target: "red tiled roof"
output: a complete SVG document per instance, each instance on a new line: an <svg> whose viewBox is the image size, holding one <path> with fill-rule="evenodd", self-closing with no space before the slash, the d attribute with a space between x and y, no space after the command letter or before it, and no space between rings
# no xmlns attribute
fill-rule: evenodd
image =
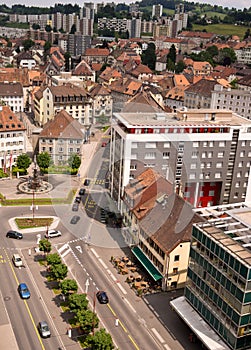
<svg viewBox="0 0 251 350"><path fill-rule="evenodd" d="M11 131L22 130L22 131L26 130L25 126L24 125L15 114L9 107L10 106L0 106L0 132L5 131Z"/></svg>

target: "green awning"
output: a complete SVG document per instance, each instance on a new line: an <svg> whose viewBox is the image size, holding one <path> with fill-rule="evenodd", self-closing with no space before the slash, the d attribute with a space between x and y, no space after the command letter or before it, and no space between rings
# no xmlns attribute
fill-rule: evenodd
<svg viewBox="0 0 251 350"><path fill-rule="evenodd" d="M161 274L149 259L143 252L139 247L134 247L133 249L132 247L132 252L144 267L154 280L157 281L161 279L162 279L163 276Z"/></svg>

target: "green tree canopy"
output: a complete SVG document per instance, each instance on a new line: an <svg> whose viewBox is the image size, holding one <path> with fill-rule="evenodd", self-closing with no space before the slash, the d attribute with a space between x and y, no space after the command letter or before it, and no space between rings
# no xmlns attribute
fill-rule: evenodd
<svg viewBox="0 0 251 350"><path fill-rule="evenodd" d="M69 296L69 307L71 311L76 313L79 310L86 310L88 305L88 301L86 297L86 294L78 294L74 293Z"/></svg>
<svg viewBox="0 0 251 350"><path fill-rule="evenodd" d="M176 61L176 49L174 44L172 44L169 50L169 52L167 56L167 60L169 58L175 65Z"/></svg>
<svg viewBox="0 0 251 350"><path fill-rule="evenodd" d="M73 24L70 31L70 34L75 34L75 33L77 29L76 30L76 26L77 25Z"/></svg>
<svg viewBox="0 0 251 350"><path fill-rule="evenodd" d="M78 285L76 281L72 279L65 279L60 283L60 287L62 292L62 294L67 295L67 296L73 293L76 293L78 289Z"/></svg>
<svg viewBox="0 0 251 350"><path fill-rule="evenodd" d="M142 56L142 64L147 65L150 69L155 70L156 57L155 48L155 44L153 43L149 43L147 49L143 52L141 58Z"/></svg>
<svg viewBox="0 0 251 350"><path fill-rule="evenodd" d="M81 310L77 311L76 316L76 318L82 329L86 334L89 334L93 329L98 327L99 321L97 315L90 310L86 309L88 310Z"/></svg>
<svg viewBox="0 0 251 350"><path fill-rule="evenodd" d="M46 25L45 28L46 33L47 32L51 32L52 31L52 27L50 25Z"/></svg>
<svg viewBox="0 0 251 350"><path fill-rule="evenodd" d="M45 254L50 252L51 250L51 242L50 242L46 239L41 239L39 243L39 250L44 252Z"/></svg>
<svg viewBox="0 0 251 350"><path fill-rule="evenodd" d="M80 166L81 162L81 158L76 154L71 154L69 158L68 157L68 162L69 166L73 169L78 169Z"/></svg>
<svg viewBox="0 0 251 350"><path fill-rule="evenodd" d="M70 70L70 61L71 55L67 50L67 53L66 51L64 55L65 61L65 71L69 72Z"/></svg>
<svg viewBox="0 0 251 350"><path fill-rule="evenodd" d="M225 66L228 66L235 62L237 58L235 53L233 49L231 48L224 48L220 50L219 51L219 55L218 53L217 59L218 63Z"/></svg>
<svg viewBox="0 0 251 350"><path fill-rule="evenodd" d="M94 335L89 335L87 339L88 343L92 346L92 349L99 350L110 350L114 349L114 345L113 344L111 335L109 333L108 334L104 328L99 329L101 330L96 331Z"/></svg>
<svg viewBox="0 0 251 350"><path fill-rule="evenodd" d="M48 152L41 152L43 153L39 153L37 157L37 162L38 166L42 169L48 169L49 166L51 162L51 158Z"/></svg>
<svg viewBox="0 0 251 350"><path fill-rule="evenodd" d="M47 53L49 51L52 45L50 41L46 41L44 45L44 49Z"/></svg>
<svg viewBox="0 0 251 350"><path fill-rule="evenodd" d="M60 281L67 277L68 269L66 265L61 263L61 264L52 265L51 268L51 274L54 279L58 281Z"/></svg>
<svg viewBox="0 0 251 350"><path fill-rule="evenodd" d="M53 265L62 263L61 262L61 258L58 253L55 253L47 255L47 258L46 258L48 265Z"/></svg>
<svg viewBox="0 0 251 350"><path fill-rule="evenodd" d="M31 162L31 161L30 157L26 154L20 154L17 158L17 159L16 163L18 168L21 169L25 169L25 170L30 166Z"/></svg>
<svg viewBox="0 0 251 350"><path fill-rule="evenodd" d="M28 51L32 46L34 46L35 43L31 39L27 39L23 41L22 40L22 44L24 48L24 51Z"/></svg>
<svg viewBox="0 0 251 350"><path fill-rule="evenodd" d="M179 60L175 66L175 73L178 74L183 72L183 71L186 67L185 63L183 62L185 61L180 60L180 62Z"/></svg>

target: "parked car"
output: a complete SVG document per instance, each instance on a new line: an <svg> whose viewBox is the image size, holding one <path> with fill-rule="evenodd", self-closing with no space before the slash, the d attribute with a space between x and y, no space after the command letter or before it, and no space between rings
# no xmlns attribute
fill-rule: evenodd
<svg viewBox="0 0 251 350"><path fill-rule="evenodd" d="M23 238L23 234L19 232L11 230L7 232L6 237L11 238L17 239L21 239Z"/></svg>
<svg viewBox="0 0 251 350"><path fill-rule="evenodd" d="M18 287L18 291L20 295L20 296L22 299L26 299L30 298L30 292L26 284L24 283L20 283Z"/></svg>
<svg viewBox="0 0 251 350"><path fill-rule="evenodd" d="M78 195L75 199L76 204L77 203L81 203L81 197L79 196Z"/></svg>
<svg viewBox="0 0 251 350"><path fill-rule="evenodd" d="M98 291L96 294L96 296L100 304L107 304L109 301L109 299L105 291Z"/></svg>
<svg viewBox="0 0 251 350"><path fill-rule="evenodd" d="M79 204L75 202L74 202L72 206L72 211L78 211L79 207Z"/></svg>
<svg viewBox="0 0 251 350"><path fill-rule="evenodd" d="M102 147L106 147L107 146L107 142L102 142Z"/></svg>
<svg viewBox="0 0 251 350"><path fill-rule="evenodd" d="M51 238L58 237L62 235L61 231L57 230L50 229L52 230L47 230L49 231L45 234L45 238Z"/></svg>
<svg viewBox="0 0 251 350"><path fill-rule="evenodd" d="M51 333L48 325L46 321L40 321L38 324L38 330L40 334L40 335L42 338L46 338L51 336Z"/></svg>
<svg viewBox="0 0 251 350"><path fill-rule="evenodd" d="M75 224L80 220L80 216L76 215L74 215L71 220L70 222L71 224Z"/></svg>
<svg viewBox="0 0 251 350"><path fill-rule="evenodd" d="M20 267L23 266L23 263L21 258L19 254L13 254L12 259L13 263L16 267Z"/></svg>
<svg viewBox="0 0 251 350"><path fill-rule="evenodd" d="M84 186L89 186L90 184L90 179L85 179L84 184Z"/></svg>
<svg viewBox="0 0 251 350"><path fill-rule="evenodd" d="M81 196L85 194L85 189L83 188L82 187L79 191L79 195Z"/></svg>

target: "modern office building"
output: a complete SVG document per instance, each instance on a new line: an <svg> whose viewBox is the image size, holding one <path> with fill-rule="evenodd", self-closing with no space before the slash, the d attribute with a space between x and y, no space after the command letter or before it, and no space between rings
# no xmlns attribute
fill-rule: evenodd
<svg viewBox="0 0 251 350"><path fill-rule="evenodd" d="M196 211L207 220L202 223L197 223L193 225L189 264L187 275L188 276L184 296L171 302L173 307L186 322L196 335L204 344L207 349L226 349L239 350L250 349L251 343L251 242L251 208L242 202L238 204L200 209ZM224 341L225 345L221 341L219 337Z"/></svg>
<svg viewBox="0 0 251 350"><path fill-rule="evenodd" d="M118 208L121 209L121 198L124 188L130 180L136 177L149 167L153 168L168 180L175 185L177 192L181 193L185 199L195 207L204 207L230 203L236 203L244 200L248 192L248 184L250 169L251 145L251 121L230 111L204 109L186 110L180 110L176 113L144 113L144 105L142 104L140 113L115 113L113 117L113 124L111 130L110 179L110 188L112 197L118 202Z"/></svg>

